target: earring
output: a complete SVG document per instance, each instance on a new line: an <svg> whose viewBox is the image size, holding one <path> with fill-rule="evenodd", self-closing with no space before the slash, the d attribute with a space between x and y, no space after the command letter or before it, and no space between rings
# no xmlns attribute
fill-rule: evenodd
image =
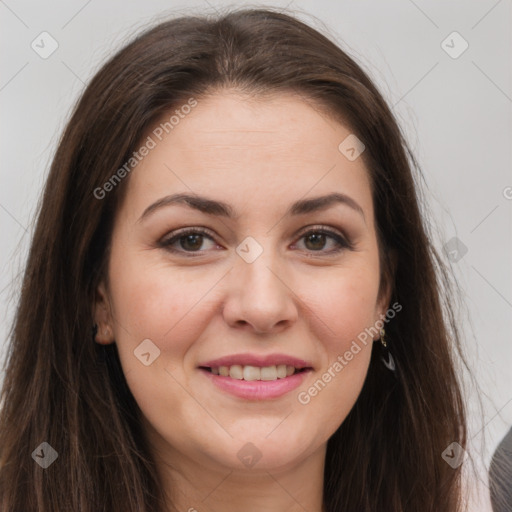
<svg viewBox="0 0 512 512"><path fill-rule="evenodd" d="M394 373L396 369L395 361L391 353L387 347L387 343L385 337L385 330L382 328L380 331L380 339L383 349L383 356L380 358L386 368Z"/></svg>
<svg viewBox="0 0 512 512"><path fill-rule="evenodd" d="M98 327L97 324L94 324L92 328L92 336L94 342L95 340L95 338L98 331Z"/></svg>

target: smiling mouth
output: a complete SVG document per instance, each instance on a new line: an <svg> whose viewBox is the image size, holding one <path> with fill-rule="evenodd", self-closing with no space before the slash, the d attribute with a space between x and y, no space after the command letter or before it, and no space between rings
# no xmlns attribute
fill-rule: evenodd
<svg viewBox="0 0 512 512"><path fill-rule="evenodd" d="M200 369L219 376L228 377L232 379L250 381L274 381L280 379L284 379L293 375L313 369L309 367L298 368L294 366L284 365L277 365L261 367L249 365L238 365L211 367L201 366Z"/></svg>

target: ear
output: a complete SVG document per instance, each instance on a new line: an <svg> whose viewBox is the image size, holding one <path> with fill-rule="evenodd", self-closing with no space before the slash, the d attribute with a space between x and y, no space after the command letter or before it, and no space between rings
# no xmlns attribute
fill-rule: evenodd
<svg viewBox="0 0 512 512"><path fill-rule="evenodd" d="M110 344L114 342L113 324L110 303L108 292L103 280L102 279L96 290L95 302L93 307L94 313L94 319L97 329L95 337L95 341L100 344Z"/></svg>

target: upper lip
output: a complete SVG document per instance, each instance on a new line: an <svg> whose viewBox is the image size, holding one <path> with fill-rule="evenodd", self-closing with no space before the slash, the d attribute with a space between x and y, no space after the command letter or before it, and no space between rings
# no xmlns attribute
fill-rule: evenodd
<svg viewBox="0 0 512 512"><path fill-rule="evenodd" d="M293 366L298 369L307 368L312 368L311 363L305 360L285 354L274 354L262 355L247 353L239 354L230 355L207 361L199 365L199 367L214 367L238 365L244 366L248 365L260 367L266 367L276 365L288 365Z"/></svg>

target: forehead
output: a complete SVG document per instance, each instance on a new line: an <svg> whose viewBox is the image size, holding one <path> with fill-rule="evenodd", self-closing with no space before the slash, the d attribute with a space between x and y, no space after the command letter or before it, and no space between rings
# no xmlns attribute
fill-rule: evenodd
<svg viewBox="0 0 512 512"><path fill-rule="evenodd" d="M227 90L198 100L194 108L180 110L180 104L161 117L146 135L153 140L154 146L131 172L126 199L131 211L140 213L149 203L164 195L176 192L189 192L217 197L233 204L236 211L253 203L258 209L282 202L287 204L308 194L317 195L333 192L340 192L357 197L363 208L371 213L372 209L369 176L361 157L351 162L339 149L339 144L351 134L350 128L325 116L313 102L292 93L281 93L254 98Z"/></svg>
<svg viewBox="0 0 512 512"><path fill-rule="evenodd" d="M199 100L197 106L174 127L170 134L177 151L212 153L218 148L231 152L242 151L246 153L255 150L260 154L276 154L285 159L297 159L299 154L319 163L325 158L325 151L337 150L340 125L322 115L318 107L312 101L293 93L269 94L258 97L254 97L228 91L223 91ZM164 123L169 117L167 112L156 125ZM320 145L319 136L324 140Z"/></svg>

